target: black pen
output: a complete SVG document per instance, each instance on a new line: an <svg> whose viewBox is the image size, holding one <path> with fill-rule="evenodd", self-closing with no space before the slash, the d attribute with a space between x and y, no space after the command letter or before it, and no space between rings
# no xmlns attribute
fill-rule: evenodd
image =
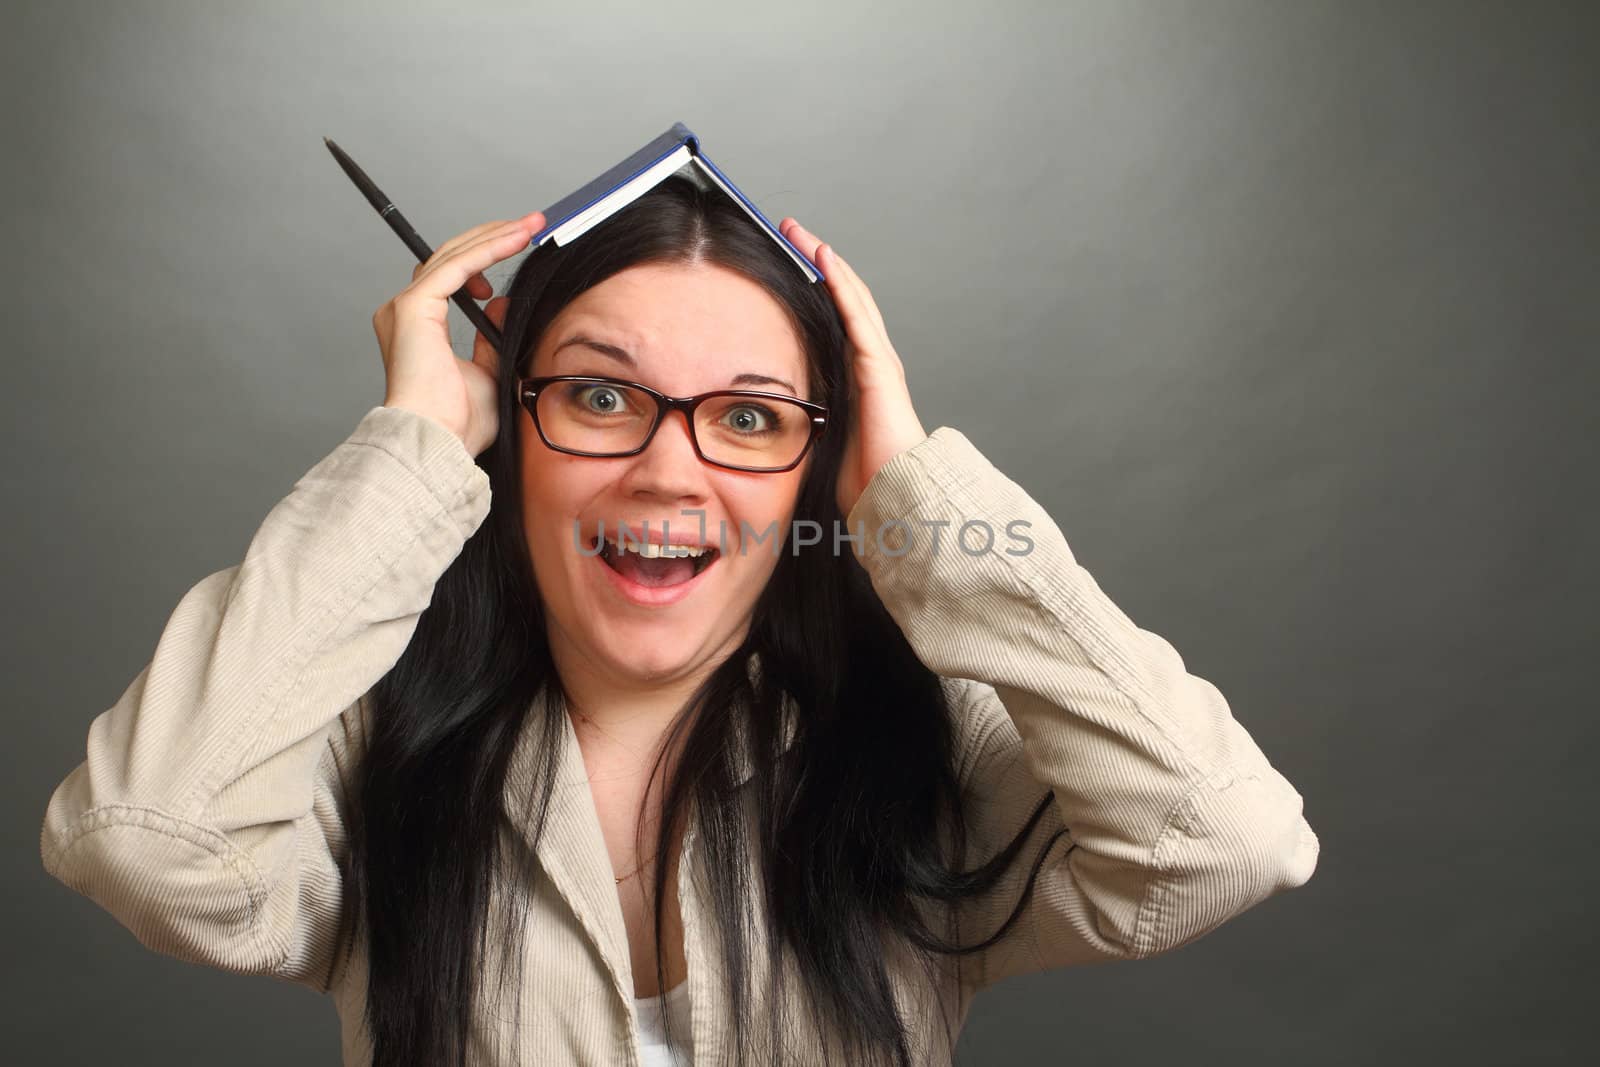
<svg viewBox="0 0 1600 1067"><path fill-rule="evenodd" d="M395 206L352 159L330 139L324 137L325 144L340 166L366 198L413 253L419 262L425 262L433 253ZM450 297L484 336L498 354L501 347L501 338L498 330L464 287Z"/></svg>

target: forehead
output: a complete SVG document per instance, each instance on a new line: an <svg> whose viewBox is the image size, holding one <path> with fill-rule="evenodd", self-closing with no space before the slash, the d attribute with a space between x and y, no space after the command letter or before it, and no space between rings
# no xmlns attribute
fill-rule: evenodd
<svg viewBox="0 0 1600 1067"><path fill-rule="evenodd" d="M786 377L802 389L806 358L799 338L783 306L759 284L727 268L705 263L642 264L622 271L585 291L562 310L545 331L534 357L542 372L549 369L553 351L570 337L581 334L628 350L643 368L666 372L694 369L710 374L752 372ZM567 373L566 363L584 360L586 349L571 346L561 351L559 373Z"/></svg>

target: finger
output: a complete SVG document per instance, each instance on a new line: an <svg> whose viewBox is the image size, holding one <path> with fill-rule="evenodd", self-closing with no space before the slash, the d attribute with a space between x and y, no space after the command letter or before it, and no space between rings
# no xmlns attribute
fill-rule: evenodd
<svg viewBox="0 0 1600 1067"><path fill-rule="evenodd" d="M495 220L477 225L450 238L437 248L429 258L429 263L435 259L447 257L460 248L475 242L497 230L514 225L531 223L537 215L542 226L542 212L531 212L519 218Z"/></svg>
<svg viewBox="0 0 1600 1067"><path fill-rule="evenodd" d="M490 234L442 259L430 261L406 291L419 295L440 299L447 299L466 284L469 279L493 264L511 257L526 248L530 233L529 227L514 223L508 229Z"/></svg>
<svg viewBox="0 0 1600 1067"><path fill-rule="evenodd" d="M866 285L848 264L831 247L826 245L792 217L786 217L780 224L780 232L787 230L784 235L815 263L822 267L821 256L826 255L829 269L824 270L831 291L835 293L836 304L840 301L843 288L852 291L855 297L851 302L862 307L876 330L878 345L892 352L882 314Z"/></svg>
<svg viewBox="0 0 1600 1067"><path fill-rule="evenodd" d="M819 258L823 242L792 217L786 217L780 224L780 231L787 227L786 237L814 262L820 264ZM838 257L832 248L828 246L829 251L848 281L858 288L863 301L868 307L870 317L887 339L887 334L880 311L865 284L848 264ZM830 277L830 285L835 281Z"/></svg>
<svg viewBox="0 0 1600 1067"><path fill-rule="evenodd" d="M809 259L816 263L817 249L821 242L816 236L808 231L792 217L786 217L779 225L780 232Z"/></svg>
<svg viewBox="0 0 1600 1067"><path fill-rule="evenodd" d="M475 331L472 362L482 367L498 380L499 354L480 331ZM505 295L491 299L484 309L485 314L497 329L503 329L506 316L510 301Z"/></svg>
<svg viewBox="0 0 1600 1067"><path fill-rule="evenodd" d="M490 298L494 293L493 286L482 273L472 275L466 285L466 292L473 298L480 301ZM426 264L419 263L413 268L412 278L413 282L420 277L426 268Z"/></svg>
<svg viewBox="0 0 1600 1067"><path fill-rule="evenodd" d="M831 245L824 245L825 251L819 252L825 259L830 284L838 287L833 291L848 293L852 302L860 308L866 318L873 326L882 343L887 346L887 333L882 316L866 285L853 270L836 252Z"/></svg>
<svg viewBox="0 0 1600 1067"><path fill-rule="evenodd" d="M853 339L859 334L865 340L869 335L861 333L863 327L870 323L870 318L867 314L859 293L847 281L843 271L837 267L837 257L829 254L832 250L824 244L819 246L820 263L828 267L829 283L842 318Z"/></svg>
<svg viewBox="0 0 1600 1067"><path fill-rule="evenodd" d="M512 225L518 220L497 220L481 224L454 236L432 251L426 260L418 262L413 268L413 279L419 276L430 265L449 256L464 245L475 241L484 235Z"/></svg>
<svg viewBox="0 0 1600 1067"><path fill-rule="evenodd" d="M539 231L543 224L542 212L533 212L518 219L493 221L476 226L453 237L432 252L428 259L415 265L412 276L414 280L435 265L453 255L457 252L499 232L520 227L529 229L530 233ZM480 300L492 295L492 285L488 292L471 294Z"/></svg>
<svg viewBox="0 0 1600 1067"><path fill-rule="evenodd" d="M828 271L830 279L836 277L835 300L847 329L860 352L879 358L887 365L902 370L898 356L889 340L876 306L864 285L850 273L830 245L823 244L821 253L822 263Z"/></svg>
<svg viewBox="0 0 1600 1067"><path fill-rule="evenodd" d="M419 274L427 271L432 267L449 258L488 239L492 239L502 233L520 230L536 230L543 219L537 212L519 219L505 220L477 227L453 238L434 251L427 261L419 265Z"/></svg>

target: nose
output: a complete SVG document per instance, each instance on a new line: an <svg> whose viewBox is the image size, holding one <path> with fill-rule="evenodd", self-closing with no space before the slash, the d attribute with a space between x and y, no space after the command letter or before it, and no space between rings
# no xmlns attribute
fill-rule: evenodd
<svg viewBox="0 0 1600 1067"><path fill-rule="evenodd" d="M643 452L633 458L622 479L621 488L630 494L651 496L662 499L695 501L704 499L708 491L705 467L695 450L686 412L670 411L666 415Z"/></svg>

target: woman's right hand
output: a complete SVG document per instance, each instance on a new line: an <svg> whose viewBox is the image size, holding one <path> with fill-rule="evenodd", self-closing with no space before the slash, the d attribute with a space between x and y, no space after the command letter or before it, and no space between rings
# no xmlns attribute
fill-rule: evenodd
<svg viewBox="0 0 1600 1067"><path fill-rule="evenodd" d="M531 237L545 226L543 213L535 212L516 220L502 220L479 225L447 241L414 270L412 283L376 311L372 319L386 369L385 406L409 410L433 419L458 435L474 458L487 448L497 434L498 355L481 333L476 333L471 361L457 358L449 342L446 322L451 295L465 286L472 297L481 300L492 296L493 289L481 271L526 249ZM490 301L484 312L497 327L503 325L508 299L501 297Z"/></svg>

